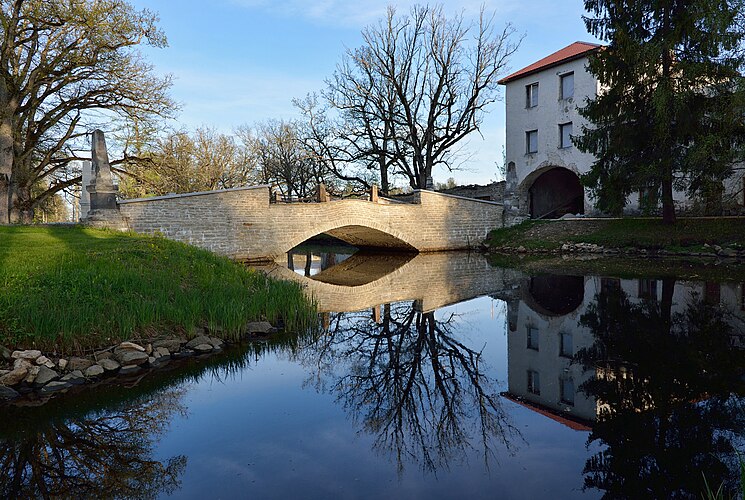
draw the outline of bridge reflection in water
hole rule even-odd
[[[293,270],[282,263],[260,268],[273,277],[300,281],[316,302],[320,312],[350,312],[376,308],[384,304],[406,301],[415,301],[418,312],[430,312],[449,305],[512,288],[519,275],[516,271],[493,267],[481,255],[465,252],[446,252],[411,254],[393,253],[389,254],[357,252],[351,255],[335,252],[333,258],[329,258],[329,252],[311,252],[299,247],[288,254],[288,262],[292,263]]]

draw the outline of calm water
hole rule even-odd
[[[701,498],[703,472],[711,485],[723,483],[736,492],[738,475],[736,449],[745,452],[745,304],[742,284],[693,282],[651,278],[629,280],[592,276],[527,275],[489,265],[482,256],[462,253],[409,256],[351,254],[343,249],[299,248],[267,273],[303,282],[318,303],[320,331],[236,349],[205,360],[193,359],[118,385],[58,398],[42,406],[0,407],[0,496],[237,498],[601,498]]]

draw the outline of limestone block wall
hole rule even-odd
[[[424,191],[415,192],[406,203],[382,200],[378,203],[361,200],[342,200],[323,203],[269,204],[269,188],[264,186],[253,187],[122,201],[118,207],[130,230],[146,234],[161,234],[168,238],[192,244],[229,257],[245,260],[273,260],[296,245],[319,233],[328,232],[353,244],[383,247],[411,248],[424,252],[472,248],[477,246],[491,230],[502,225],[502,204]]]

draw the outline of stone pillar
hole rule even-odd
[[[93,176],[92,182],[85,187],[90,197],[90,209],[85,220],[87,224],[99,227],[106,227],[123,230],[127,227],[119,212],[116,200],[116,193],[118,189],[113,183],[104,134],[101,130],[95,130],[92,135],[91,145],[91,152]]]
[[[94,174],[91,161],[85,159],[82,163],[82,171],[81,190],[79,206],[80,206],[79,217],[80,221],[86,219],[90,210],[90,195],[86,188],[90,184],[93,182]]]
[[[378,186],[376,185],[372,185],[370,191],[370,201],[374,203],[378,203],[379,198],[378,191]]]
[[[327,191],[326,190],[325,185],[326,184],[320,183],[317,188],[317,196],[318,202],[322,202],[321,203],[330,201],[330,199]]]

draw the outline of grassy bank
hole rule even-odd
[[[314,311],[297,284],[272,280],[239,264],[197,248],[160,238],[74,227],[41,227],[13,226],[0,228],[0,344],[9,347],[34,346],[68,351],[107,345],[124,340],[150,337],[167,332],[188,333],[196,326],[209,326],[213,332],[221,329],[225,338],[237,335],[248,320],[265,319],[273,323],[282,318],[289,328],[299,328],[313,317]]]
[[[491,249],[523,247],[528,250],[549,250],[560,249],[564,243],[588,243],[616,249],[634,248],[653,250],[665,250],[672,253],[688,253],[692,252],[715,253],[712,246],[717,245],[741,250],[745,248],[745,218],[680,219],[673,225],[663,225],[661,219],[627,218],[610,220],[536,221],[527,221],[514,227],[499,229],[490,233],[485,243]]]

